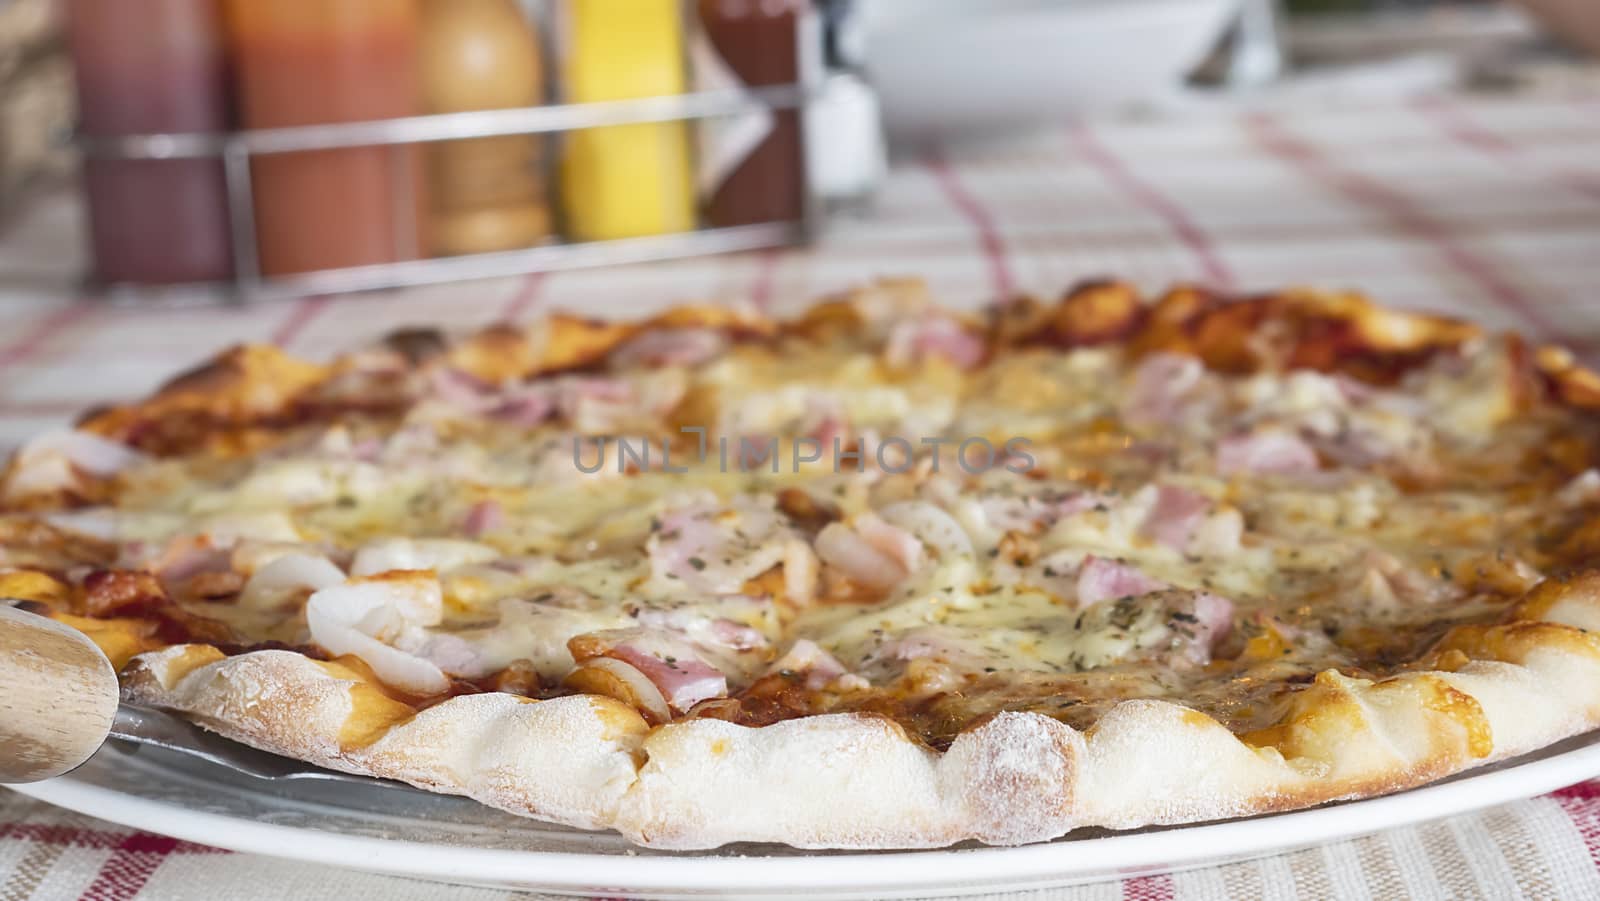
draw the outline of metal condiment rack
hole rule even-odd
[[[816,86],[805,80],[789,85],[670,95],[624,100],[427,115],[402,118],[209,134],[150,134],[103,138],[79,137],[79,146],[90,157],[131,160],[220,158],[223,162],[233,251],[234,277],[230,282],[159,285],[97,282],[98,292],[113,300],[209,300],[220,296],[237,303],[350,292],[757,249],[807,242],[820,224],[819,203],[808,181],[802,219],[612,240],[541,244],[521,249],[393,262],[268,277],[260,272],[250,160],[257,155],[302,151],[421,144],[473,138],[559,133],[597,127],[702,119],[781,109],[798,109],[805,134],[805,121],[817,96]],[[803,80],[815,76],[802,70]]]

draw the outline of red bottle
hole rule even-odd
[[[228,127],[225,57],[220,13],[214,0],[67,0],[69,39],[77,77],[81,131],[91,138],[153,133],[221,132]],[[207,159],[121,160],[89,158],[83,164],[89,228],[97,278],[110,282],[154,283],[223,280],[232,272],[225,183],[220,161]]]

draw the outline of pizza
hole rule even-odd
[[[938,308],[917,281],[886,281],[825,300],[785,322],[720,307],[684,307],[631,323],[563,316],[457,336],[410,328],[323,365],[264,346],[235,347],[137,403],[100,409],[17,450],[0,481],[0,596],[87,632],[119,668],[126,702],[171,710],[236,741],[334,769],[376,776],[660,848],[696,850],[740,841],[861,849],[1039,842],[1087,825],[1117,829],[1251,815],[1387,793],[1543,747],[1600,723],[1600,425],[1600,380],[1566,352],[1442,317],[1386,310],[1354,294],[1295,291],[1237,298],[1185,287],[1151,299],[1116,281],[1081,285],[1053,303],[1023,298],[971,315]]]

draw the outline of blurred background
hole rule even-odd
[[[1357,107],[1444,92],[1515,94],[1594,82],[1585,52],[1600,50],[1600,2],[1590,0],[615,0],[0,0],[0,290],[66,290],[138,301],[293,298],[814,243],[838,222],[872,223],[883,182],[900,167],[989,152],[1080,120],[1196,122],[1256,105]]]

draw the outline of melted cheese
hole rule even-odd
[[[1478,459],[1489,473],[1548,439],[1540,420],[1518,420],[1501,356],[1490,353],[1467,372],[1425,371],[1402,391],[1355,390],[1319,373],[1195,378],[1170,419],[1150,423],[1124,415],[1136,368],[1113,350],[1015,351],[968,377],[940,359],[897,370],[868,349],[791,344],[783,355],[748,346],[654,384],[635,378],[626,411],[599,389],[572,416],[520,427],[428,397],[397,418],[298,429],[255,460],[196,458],[130,465],[118,509],[52,515],[57,527],[116,543],[124,559],[157,560],[156,550],[201,535],[246,576],[289,554],[324,556],[355,577],[424,570],[439,585],[439,614],[381,628],[351,612],[334,651],[374,655],[369,665],[426,682],[428,665],[457,678],[482,678],[524,660],[552,692],[575,666],[570,639],[637,628],[671,633],[744,688],[799,639],[813,641],[862,684],[916,703],[959,704],[964,717],[992,709],[1083,709],[1128,696],[1174,696],[1243,722],[1269,705],[1229,684],[1276,686],[1328,667],[1381,669],[1408,650],[1406,635],[1496,612],[1507,599],[1458,588],[1452,569],[1487,554],[1544,564],[1531,536],[1551,493],[1526,493],[1515,474],[1458,484],[1438,480],[1449,464]],[[680,427],[702,423],[715,437],[836,435],[850,445],[859,437],[1030,439],[1037,472],[970,474],[922,447],[906,473],[790,464],[783,444],[778,471],[737,472],[714,453],[696,461]],[[184,603],[255,641],[310,642],[303,597],[322,583]],[[872,552],[858,557],[898,567],[887,590],[838,561],[823,566],[816,598],[795,596],[774,573],[815,537],[822,520],[841,519]],[[1215,474],[1219,440],[1266,430],[1310,443],[1324,464],[1319,472]],[[646,471],[581,473],[574,456],[597,442],[600,425],[639,427],[655,453]],[[1092,560],[1130,593],[1086,603],[1078,596]],[[937,528],[905,519],[907,501],[938,511]],[[1157,538],[1160,517],[1181,517],[1181,541]],[[1182,492],[1186,510],[1164,510],[1162,491]],[[660,469],[662,443],[672,444],[674,472]],[[369,641],[424,662],[412,667]],[[551,384],[557,399],[583,386]]]

